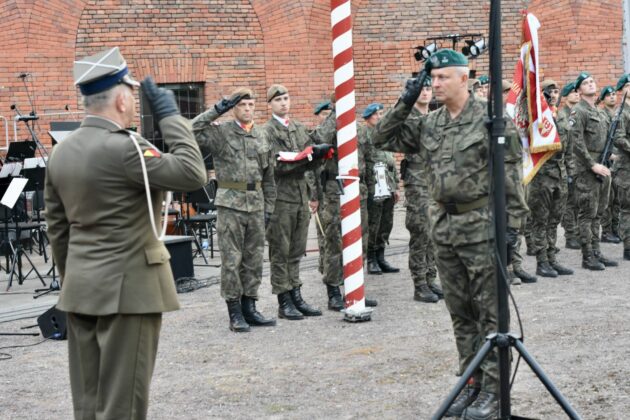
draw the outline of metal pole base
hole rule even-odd
[[[344,309],[340,311],[344,314],[344,321],[349,322],[355,323],[360,322],[366,322],[371,320],[371,314],[374,310],[371,308],[367,308],[367,307],[361,310],[356,310]]]

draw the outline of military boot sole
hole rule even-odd
[[[384,273],[396,273],[400,272],[400,269],[391,267],[387,268],[382,268],[381,266],[381,272]]]
[[[310,308],[297,308],[303,315],[307,317],[322,316],[322,311],[318,309]]]
[[[259,326],[264,327],[275,326],[276,324],[276,320],[274,319],[257,320],[251,319],[247,319],[246,317],[245,321],[251,326],[257,327]]]
[[[288,314],[284,313],[281,311],[278,312],[278,317],[283,319],[292,320],[300,320],[304,319],[304,315],[300,312],[299,314]]]
[[[605,266],[604,265],[600,263],[591,265],[584,262],[582,262],[582,268],[587,269],[593,271],[601,271],[605,270]]]
[[[418,295],[414,294],[414,300],[417,301],[427,303],[436,303],[439,301],[439,297],[436,295],[430,296],[426,296]]]

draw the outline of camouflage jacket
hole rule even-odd
[[[278,161],[277,156],[279,152],[300,152],[313,143],[311,136],[305,126],[299,122],[291,120],[287,128],[276,119],[272,117],[263,127],[272,152],[274,171],[277,195],[276,200],[306,205],[312,197],[312,193],[315,188],[313,177],[305,177],[305,173],[315,169],[320,166],[322,160],[305,160],[291,163]]]
[[[605,147],[608,129],[610,125],[609,120],[604,111],[591,105],[583,99],[572,108],[569,120],[570,129],[569,134],[573,147],[576,174],[587,172],[591,172],[592,166],[599,162],[600,156]],[[622,130],[617,129],[616,137],[622,136]]]
[[[545,175],[558,180],[566,180],[569,170],[567,163],[567,155],[571,155],[568,150],[569,143],[568,138],[567,121],[565,116],[561,127],[560,122],[560,112],[557,112],[557,118],[555,121],[560,140],[562,147],[562,149],[555,152],[542,166],[536,174],[536,176],[541,175]]]
[[[571,112],[571,108],[565,105],[557,113],[556,125],[561,141],[563,148],[565,168],[568,176],[573,176],[575,173],[575,168],[573,150],[573,144],[571,141],[569,134],[569,117]]]
[[[486,103],[478,100],[471,95],[460,114],[452,120],[447,109],[443,107],[421,118],[407,119],[412,109],[400,101],[377,123],[374,141],[376,147],[407,153],[417,153],[427,162],[429,178],[429,192],[436,205],[431,208],[434,241],[440,244],[460,245],[485,242],[493,236],[489,211],[470,211],[457,215],[446,214],[444,203],[468,204],[490,196],[490,177],[488,165],[490,157],[488,131],[485,125]],[[522,181],[522,147],[514,125],[508,119],[505,133],[506,141],[505,165],[506,181],[506,202],[509,226],[519,229],[528,210],[524,197]]]
[[[218,124],[214,122],[219,116],[213,107],[193,119],[193,131],[203,155],[212,154],[217,179],[218,183],[225,182],[245,183],[257,185],[251,190],[246,190],[234,188],[222,188],[220,184],[214,201],[216,205],[242,211],[252,212],[263,210],[272,214],[276,197],[276,191],[270,149],[263,130],[255,125],[248,134],[235,120]]]
[[[372,139],[375,128],[365,125],[361,125],[358,129],[358,137],[364,136],[364,140],[359,140],[360,147],[363,147],[363,153],[365,161],[365,183],[368,188],[368,195],[373,197],[375,188],[376,176],[374,170],[376,163],[382,163],[387,165],[387,183],[391,192],[397,191],[399,179],[396,168],[396,161],[393,153],[391,152],[374,148]]]
[[[420,154],[406,154],[405,157],[405,173],[401,175],[405,186],[410,185],[416,185],[426,187],[428,186],[428,176],[426,166],[426,162],[421,158]],[[421,119],[422,115],[417,108],[413,107],[408,119]]]
[[[618,169],[630,170],[630,107],[627,103],[622,113],[619,126],[617,132],[621,134],[615,137],[614,145],[619,158],[615,163],[615,167]]]

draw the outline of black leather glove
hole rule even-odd
[[[264,220],[265,228],[267,228],[270,221],[270,220],[272,213],[264,211]]]
[[[155,83],[151,76],[148,76],[142,81],[141,85],[144,93],[148,101],[151,110],[155,119],[158,122],[167,117],[180,114],[175,98],[174,93],[170,90],[163,88],[159,88]]]
[[[229,99],[224,98],[215,104],[214,107],[218,114],[221,115],[227,112],[233,108],[243,97],[241,94]]]
[[[518,236],[519,234],[517,229],[511,227],[507,227],[506,234],[507,256],[507,263],[508,265],[512,263],[514,253],[517,246],[518,240]]]
[[[422,88],[420,78],[416,77],[417,78],[408,79],[406,83],[405,88],[400,98],[402,102],[409,106],[409,107],[413,107],[419,96],[421,92]]]
[[[313,159],[319,159],[323,158],[327,156],[331,150],[334,150],[334,146],[327,144],[323,143],[325,144],[319,144],[311,146],[313,150],[312,155]]]

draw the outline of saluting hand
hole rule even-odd
[[[219,115],[223,114],[230,110],[240,102],[244,95],[237,95],[232,98],[223,98],[213,106]]]

